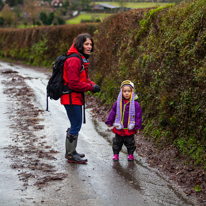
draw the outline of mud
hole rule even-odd
[[[46,136],[40,136],[40,137],[36,135],[39,131],[44,129],[44,125],[40,123],[44,121],[43,115],[44,111],[34,106],[35,96],[31,88],[27,86],[25,82],[25,78],[19,75],[18,76],[18,72],[9,69],[3,71],[2,74],[6,79],[2,82],[5,86],[3,92],[9,99],[10,104],[8,104],[9,116],[10,121],[10,126],[13,130],[11,137],[14,144],[8,146],[4,148],[7,154],[6,158],[10,158],[12,161],[11,168],[18,170],[19,172],[18,174],[19,180],[24,182],[23,186],[26,188],[30,185],[36,185],[40,189],[48,184],[48,182],[58,180],[62,180],[67,177],[67,174],[57,173],[57,169],[55,167],[52,162],[56,160],[55,155],[58,151],[53,150],[51,146],[44,140]],[[25,172],[20,172],[23,168]],[[47,163],[50,161],[51,163]]]

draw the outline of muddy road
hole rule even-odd
[[[0,62],[0,130],[1,137],[0,152],[0,163],[1,167],[0,174],[1,181],[0,188],[0,205],[4,206],[23,205],[49,205],[70,206],[77,205],[81,206],[85,205],[92,206],[126,206],[134,205],[143,206],[181,206],[196,205],[193,200],[188,197],[174,185],[154,169],[152,169],[145,163],[144,159],[135,154],[135,162],[127,162],[127,156],[124,148],[121,153],[119,163],[113,163],[112,158],[112,153],[111,142],[113,134],[108,132],[105,124],[94,119],[92,119],[91,110],[87,109],[86,114],[86,125],[83,125],[79,137],[77,151],[85,153],[88,160],[87,164],[69,164],[64,157],[65,151],[64,147],[66,133],[66,129],[70,126],[64,108],[59,101],[49,101],[49,108],[50,112],[45,112],[46,104],[46,86],[48,79],[48,74],[20,66],[3,62]]]

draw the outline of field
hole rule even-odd
[[[123,4],[125,7],[132,8],[144,8],[151,7],[160,6],[164,6],[168,4],[169,3],[163,3],[147,2],[126,2]],[[117,2],[95,2],[95,4],[104,3],[108,3],[115,6],[119,6],[121,5]]]
[[[106,17],[112,14],[100,13],[96,14],[92,13],[81,13],[81,14],[77,16],[77,17],[70,20],[68,20],[67,19],[66,24],[76,24],[81,23],[81,20],[89,20],[96,19],[94,20],[99,19],[102,21],[105,17]]]
[[[66,24],[76,24],[81,23],[81,20],[85,20],[100,19],[101,21],[106,17],[112,14],[100,13],[96,14],[92,13],[81,13],[80,15],[75,18],[66,21]],[[145,8],[159,6],[164,6],[169,3],[163,3],[141,2],[125,2],[124,7],[128,7],[133,9],[138,8]],[[108,3],[115,6],[119,6],[119,3],[117,2],[95,2],[95,4],[104,3]]]
[[[75,18],[71,19],[66,21],[66,24],[77,24],[81,23],[81,20],[93,20],[100,19],[101,21],[108,16],[112,14],[102,13],[85,13],[83,12]],[[132,8],[132,9],[141,8],[145,8],[159,6],[164,6],[169,3],[163,3],[145,2],[126,2],[122,5],[125,7]],[[117,2],[95,2],[95,4],[104,3],[108,3],[115,6],[119,6],[119,3]],[[18,28],[24,28],[26,27],[22,24],[23,25],[19,25]],[[31,25],[26,26],[29,27],[31,27]]]

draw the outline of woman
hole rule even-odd
[[[84,154],[78,154],[76,151],[77,142],[78,138],[78,134],[81,128],[82,122],[82,105],[84,105],[84,92],[89,91],[96,92],[100,92],[100,87],[90,80],[88,73],[88,66],[89,64],[88,59],[90,55],[94,50],[94,43],[92,38],[88,33],[84,33],[77,36],[72,46],[68,51],[67,55],[78,54],[82,58],[83,62],[83,68],[81,64],[81,60],[77,57],[71,57],[66,60],[64,64],[64,71],[63,73],[64,85],[68,84],[69,87],[72,91],[70,95],[66,94],[62,95],[61,100],[61,104],[63,104],[66,110],[69,119],[72,127],[67,130],[66,143],[66,151],[65,158],[67,158],[69,163],[83,163],[87,162],[87,159],[83,159]]]

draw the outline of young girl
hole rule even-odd
[[[128,155],[128,161],[132,161],[135,159],[134,158],[133,154],[136,148],[135,143],[134,136],[137,132],[137,130],[141,129],[142,119],[142,113],[141,108],[138,102],[137,101],[137,96],[134,92],[134,83],[129,80],[124,80],[121,85],[121,89],[117,100],[113,106],[111,110],[107,120],[105,123],[110,127],[114,125],[113,132],[115,133],[115,137],[113,139],[113,147],[112,145],[114,155],[113,157],[113,161],[118,161],[119,159],[119,153],[123,145],[123,144],[127,147]]]

